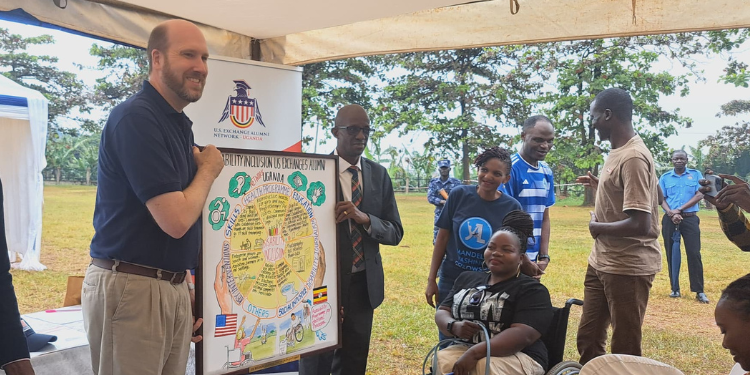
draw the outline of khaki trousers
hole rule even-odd
[[[93,372],[98,375],[185,375],[192,333],[192,312],[189,292],[186,283],[173,284],[168,281],[108,270],[91,265],[87,269],[82,288],[82,308],[85,327],[90,346]]]
[[[681,371],[671,366],[648,358],[628,355],[616,354],[610,354],[597,357],[588,362],[581,370],[580,375],[685,375]]]
[[[544,375],[544,370],[540,364],[524,353],[519,352],[514,355],[503,357],[491,357],[490,364],[490,368],[491,374],[516,375]],[[452,372],[453,364],[471,347],[466,345],[452,345],[438,352],[438,365],[441,375]],[[486,358],[482,358],[477,363],[475,370],[470,373],[472,375],[485,375]]]

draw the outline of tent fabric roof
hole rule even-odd
[[[43,24],[49,24],[88,34],[101,39],[116,41],[133,46],[145,48],[150,32],[158,23],[175,17],[168,15],[125,7],[119,7],[96,3],[85,0],[69,0],[65,9],[61,9],[54,5],[52,0],[3,0],[0,4],[0,11],[8,12],[20,9],[37,19]],[[244,59],[250,59],[251,37],[231,32],[224,29],[203,24],[198,20],[192,20],[198,23],[209,45],[209,52],[213,54]]]
[[[512,44],[746,27],[750,27],[750,8],[745,0],[492,0],[479,1],[457,0],[382,0],[378,2],[355,2],[348,0],[277,0],[255,1],[213,0],[208,7],[203,0],[68,0],[67,9],[59,9],[49,0],[4,0],[0,7],[4,11],[20,8],[39,19],[49,23],[138,46],[145,46],[149,31],[157,23],[167,18],[182,17],[203,25],[211,52],[232,57],[257,59],[269,62],[294,65],[363,55]],[[259,50],[252,56],[252,40],[258,40]],[[512,14],[509,5],[515,3],[519,5],[518,13]]]

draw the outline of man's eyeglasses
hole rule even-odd
[[[339,126],[338,129],[342,129],[347,131],[348,135],[352,136],[356,136],[357,135],[361,132],[367,137],[369,137],[375,131],[374,129],[369,127],[347,126],[345,127]]]

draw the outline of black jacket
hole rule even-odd
[[[12,283],[12,277],[10,273],[10,262],[8,256],[8,248],[6,238],[4,222],[4,211],[3,202],[2,183],[0,180],[0,368],[8,363],[25,358],[29,358],[29,353],[26,341],[20,321],[20,317],[16,298]]]
[[[363,233],[364,254],[368,292],[371,306],[374,310],[384,301],[384,275],[379,244],[395,246],[401,241],[404,232],[400,218],[391,181],[386,169],[377,163],[361,157],[363,188],[360,210],[369,215],[371,223],[370,228],[370,233]],[[351,277],[352,249],[348,221],[344,221],[338,224],[338,238],[341,291],[343,305],[347,306],[349,282]],[[343,200],[343,195],[339,192],[339,201]]]

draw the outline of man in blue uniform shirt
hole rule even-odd
[[[662,220],[662,230],[671,285],[670,297],[677,298],[681,297],[679,282],[679,269],[673,270],[672,237],[675,230],[679,229],[684,245],[687,259],[691,292],[696,292],[696,299],[702,303],[710,303],[704,291],[703,267],[700,252],[701,244],[698,211],[698,202],[703,198],[703,194],[699,191],[700,186],[699,182],[703,177],[699,171],[686,167],[688,160],[688,154],[683,150],[676,150],[672,156],[673,170],[666,173],[659,178],[659,185],[665,197],[661,204],[665,214]]]
[[[524,211],[531,215],[534,223],[534,229],[533,244],[528,244],[526,255],[541,271],[545,270],[550,261],[549,251],[550,229],[549,209],[555,202],[553,175],[552,171],[544,161],[553,144],[555,136],[555,131],[550,119],[542,115],[535,115],[524,121],[521,136],[523,143],[521,151],[511,156],[511,179],[498,189],[518,200]],[[540,278],[542,272],[536,272],[536,278]]]
[[[428,202],[435,205],[434,218],[434,223],[436,223],[444,207],[448,195],[453,188],[461,185],[461,181],[453,177],[450,177],[451,165],[449,160],[444,159],[439,161],[438,162],[438,169],[440,177],[431,179],[429,185],[427,195]],[[438,227],[434,226],[433,244],[437,235]]]
[[[96,231],[89,248],[93,263],[87,269],[82,289],[82,305],[84,324],[90,345],[93,373],[100,375],[176,375],[185,373],[191,339],[201,320],[194,322],[190,281],[185,270],[197,267],[201,238],[200,216],[210,188],[224,166],[221,154],[212,144],[201,150],[194,146],[192,123],[183,111],[187,105],[200,99],[206,81],[208,50],[203,34],[194,24],[183,20],[169,20],[153,29],[148,42],[149,76],[141,91],[113,109],[103,130],[98,161],[98,185],[93,224]]]

